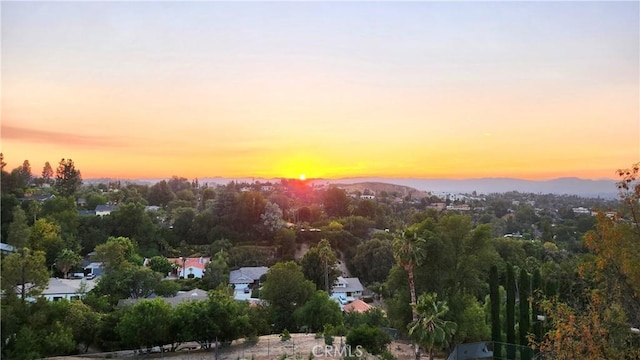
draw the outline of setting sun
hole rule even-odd
[[[292,4],[287,2],[188,2],[178,5],[167,2],[124,3],[120,2],[32,2],[10,1],[2,3],[2,70],[1,148],[9,172],[27,160],[37,173],[47,161],[54,165],[62,158],[72,158],[85,178],[165,179],[175,175],[191,179],[211,177],[236,178],[336,179],[362,177],[459,179],[489,177],[510,177],[541,180],[560,177],[613,178],[616,169],[638,161],[640,138],[638,83],[639,32],[638,2],[498,3],[487,9],[484,4],[436,2],[325,2]],[[539,21],[542,31],[529,25]],[[376,24],[367,31],[361,24]]]
[[[305,174],[300,174],[299,179],[302,181],[306,180],[306,178]]]

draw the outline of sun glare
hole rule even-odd
[[[306,175],[304,174],[300,174],[299,179],[302,181],[306,180]]]

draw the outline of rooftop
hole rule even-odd
[[[42,295],[70,294],[75,294],[81,292],[82,289],[84,293],[93,289],[96,285],[96,279],[70,279],[50,278],[49,283],[45,290],[43,291]],[[84,286],[84,289],[81,288]]]
[[[374,307],[361,300],[358,299],[344,306],[343,309],[346,312],[355,312],[362,313],[367,311]]]
[[[231,271],[229,276],[231,284],[251,283],[260,279],[263,275],[267,273],[268,267],[261,266],[263,267],[243,267],[237,270]]]

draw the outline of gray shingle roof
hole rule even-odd
[[[94,288],[96,284],[96,280],[80,279],[82,280],[72,279],[68,279],[50,278],[49,283],[45,290],[43,291],[42,295],[70,294],[74,294],[78,293],[83,285],[85,286],[84,291],[88,292]]]
[[[96,212],[98,212],[113,211],[117,209],[117,206],[113,205],[97,205],[95,209]]]
[[[345,286],[333,286],[333,293],[359,292],[362,292],[364,288],[363,287],[358,277],[354,277],[348,278],[338,277],[336,283],[343,284]]]
[[[229,283],[234,284],[251,283],[260,279],[260,277],[267,273],[268,267],[261,266],[263,267],[243,267],[237,270],[231,271],[229,277]]]

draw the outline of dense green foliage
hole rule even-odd
[[[490,293],[491,321],[491,339],[496,342],[502,342],[501,325],[500,313],[501,311],[501,301],[499,287],[498,271],[497,266],[493,265],[490,269],[489,286]],[[494,355],[497,359],[501,357],[501,347],[494,347]]]
[[[391,340],[390,336],[380,328],[363,324],[350,330],[348,334],[347,333],[346,343],[351,346],[353,353],[357,346],[361,346],[370,353],[376,355],[383,353]]]
[[[529,275],[525,269],[521,269],[520,273],[519,290],[519,310],[520,314],[519,325],[519,343],[524,346],[528,346],[528,335],[530,331],[530,308],[529,303],[530,283],[530,279]],[[521,349],[521,359],[528,360],[530,356],[528,349]]]
[[[515,300],[516,296],[515,285],[515,275],[513,267],[511,264],[507,264],[506,281],[506,343],[511,344],[516,344],[515,329]],[[507,358],[515,358],[515,348],[510,346],[507,350]]]
[[[278,332],[287,329],[296,329],[295,318],[291,315],[311,298],[315,290],[315,285],[310,280],[306,280],[299,265],[294,262],[284,262],[275,265],[269,269],[262,291],[262,297],[272,306],[273,316],[274,330]]]
[[[388,190],[346,190],[338,186],[318,187],[309,182],[284,179],[278,182],[231,183],[218,187],[175,176],[152,185],[118,182],[86,183],[71,160],[62,160],[56,172],[45,164],[41,177],[35,176],[28,161],[10,172],[2,168],[1,237],[18,250],[2,257],[2,287],[6,295],[2,300],[2,357],[33,358],[84,351],[90,346],[105,350],[150,346],[162,343],[173,346],[185,341],[197,341],[205,348],[212,347],[212,334],[221,339],[305,329],[350,332],[352,339],[370,335],[369,352],[382,352],[386,343],[380,329],[388,325],[407,335],[420,318],[419,299],[431,293],[450,309],[437,315],[445,323],[457,323],[455,335],[433,343],[414,326],[414,341],[444,352],[459,343],[491,340],[537,346],[535,351],[555,355],[559,346],[578,344],[579,334],[571,334],[558,319],[573,319],[605,340],[585,347],[585,354],[605,347],[606,358],[634,354],[640,341],[628,334],[628,327],[639,322],[638,207],[637,167],[621,172],[622,202],[545,194],[506,193],[482,195],[470,194],[454,199]],[[49,275],[61,277],[82,270],[79,259],[104,262],[104,271],[96,287],[79,302],[65,303],[32,302],[44,288]],[[381,300],[386,316],[379,310],[341,315],[335,302],[324,292],[345,267]],[[243,266],[270,266],[268,277],[252,290],[265,302],[253,307],[229,298],[229,272]],[[141,302],[125,310],[116,306],[122,298],[143,299],[150,295],[168,296],[196,288],[215,291],[208,301],[168,308],[159,300]],[[160,280],[174,269],[166,258],[189,257],[211,257],[202,279]],[[138,316],[153,318],[155,313],[171,318],[142,340]],[[618,212],[594,216],[572,211],[578,207]],[[435,210],[436,203],[471,206],[469,210]],[[96,216],[90,212],[105,203],[115,209],[108,215]],[[512,348],[505,354],[510,358],[534,355]],[[180,327],[180,322],[198,324],[206,333]],[[210,317],[235,325],[221,329]],[[564,330],[565,337],[551,336],[556,329]],[[543,313],[552,321],[537,321]],[[501,285],[507,295],[502,303]],[[359,195],[376,195],[372,200]]]
[[[299,329],[305,329],[311,332],[321,332],[325,326],[338,326],[342,324],[343,320],[341,310],[337,302],[330,299],[328,294],[321,290],[317,290],[310,299],[295,311],[294,316],[296,318]]]

